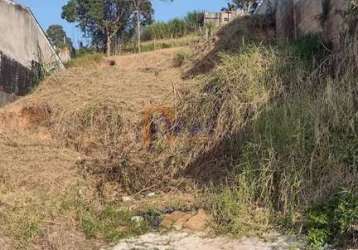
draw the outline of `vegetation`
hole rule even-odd
[[[230,0],[232,1],[228,1],[227,6],[222,8],[223,11],[231,11],[239,9],[243,9],[245,11],[249,11],[250,7],[250,5],[255,4],[259,1],[253,0]]]
[[[328,199],[328,200],[310,209],[307,213],[307,226],[308,240],[312,249],[320,249],[326,247],[327,244],[339,244],[345,246],[353,244],[357,244],[357,233],[358,211],[358,198],[357,193],[353,193],[349,191],[342,190]]]
[[[356,52],[354,36],[346,33],[344,49],[336,54],[330,54],[327,47],[319,37],[308,37],[287,44],[247,42],[237,50],[227,50],[220,55],[219,62],[215,71],[203,81],[200,92],[185,100],[180,118],[189,133],[194,130],[211,136],[205,148],[200,148],[201,157],[194,162],[195,173],[204,173],[200,180],[211,183],[216,182],[222,175],[224,184],[220,184],[214,193],[210,192],[207,204],[217,222],[219,231],[237,233],[247,232],[250,228],[256,231],[266,228],[268,224],[277,224],[291,228],[307,228],[309,241],[312,247],[316,249],[328,244],[341,244],[345,246],[356,246],[357,204],[356,196],[358,183],[357,140],[357,65],[353,62]]]
[[[178,18],[171,20],[167,22],[156,22],[152,24],[145,27],[143,34],[143,40],[151,40],[168,39],[172,39],[179,38],[199,32],[203,26],[203,12],[189,12],[187,16],[182,19],[178,19]]]
[[[174,48],[177,47],[189,46],[199,41],[201,37],[195,36],[189,36],[191,35],[180,38],[170,39],[166,39],[147,41],[141,43],[141,52],[145,52],[152,51],[160,49]],[[125,54],[128,53],[135,53],[138,51],[137,44],[134,42],[129,42],[125,44],[124,44],[122,48],[121,49],[121,53]]]
[[[275,229],[306,234],[308,248],[321,249],[329,247],[357,248],[358,202],[358,122],[357,7],[352,7],[347,18],[347,30],[343,31],[340,50],[335,50],[319,36],[307,36],[294,41],[276,41],[272,35],[272,23],[265,18],[245,17],[222,28],[214,39],[203,41],[193,53],[182,49],[163,50],[139,55],[124,55],[113,59],[113,63],[106,61],[101,54],[84,55],[74,60],[68,69],[47,79],[33,95],[17,102],[8,110],[0,112],[2,162],[0,187],[2,230],[19,242],[18,248],[23,248],[38,239],[50,241],[47,230],[52,226],[78,228],[87,236],[82,241],[97,239],[110,242],[126,237],[145,233],[161,214],[157,207],[140,205],[144,213],[137,211],[137,200],[127,205],[119,200],[125,195],[146,199],[144,192],[171,191],[203,194],[201,205],[211,212],[216,233],[229,233],[235,235],[260,234]],[[142,51],[188,43],[197,37],[180,37],[185,29],[179,24],[177,31],[162,32],[162,36],[175,38],[142,43]],[[178,67],[189,70],[194,79],[181,79]],[[66,188],[78,182],[79,188],[70,191]],[[159,196],[160,203],[176,200]],[[178,202],[176,206],[164,204],[165,209],[185,205]],[[12,126],[20,127],[19,135],[14,130]]]
[[[73,46],[71,39],[66,35],[66,33],[61,25],[50,25],[46,32],[51,42],[55,47],[59,49],[68,48],[71,50],[72,50]]]
[[[125,33],[133,31],[134,28],[133,23],[134,18],[140,18],[142,24],[151,22],[153,11],[152,6],[150,1],[144,1],[140,2],[123,0],[108,0],[104,1],[100,0],[92,0],[88,1],[80,0],[70,0],[63,8],[62,17],[69,22],[77,24],[85,34],[92,38],[92,43],[98,48],[105,48],[109,56],[112,51],[112,41],[122,38]]]

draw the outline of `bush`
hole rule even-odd
[[[174,66],[176,67],[180,67],[184,64],[186,60],[190,59],[192,55],[187,51],[182,50],[180,51],[175,55],[174,62]]]
[[[93,64],[98,64],[103,61],[104,57],[104,55],[99,53],[85,53],[78,55],[73,59],[66,64],[66,67],[81,67]]]
[[[339,188],[353,190],[358,185],[358,147],[357,134],[358,126],[357,103],[358,99],[357,70],[353,58],[356,53],[352,42],[347,44],[339,54],[330,55],[318,45],[322,43],[314,38],[307,38],[293,43],[285,44],[259,44],[252,42],[245,44],[235,53],[221,55],[220,62],[210,77],[205,79],[200,92],[194,94],[186,99],[179,113],[180,124],[190,133],[204,134],[208,136],[207,143],[196,148],[198,156],[188,165],[192,172],[197,173],[194,178],[204,183],[217,182],[220,178],[228,184],[223,186],[222,191],[214,194],[210,208],[220,228],[236,233],[245,230],[245,221],[240,220],[239,216],[257,221],[248,211],[252,211],[256,208],[272,212],[270,218],[284,219],[270,222],[285,222],[285,226],[298,226],[303,223],[302,217],[305,210],[320,201],[326,200]],[[329,242],[331,238],[329,231],[318,231],[313,227],[311,235],[318,242]],[[346,234],[342,234],[342,238],[346,238]]]
[[[190,12],[184,19],[180,19],[176,18],[167,22],[156,22],[148,26],[146,26],[142,37],[144,41],[153,40],[178,38],[186,36],[190,34],[198,32],[202,24],[203,14],[199,12]]]
[[[358,195],[350,191],[341,191],[326,201],[308,210],[307,215],[307,224],[308,240],[311,248],[316,249],[324,248],[328,244],[334,244],[335,246],[339,245],[347,247],[358,247],[358,228],[356,228],[358,224]]]

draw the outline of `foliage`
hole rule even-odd
[[[142,42],[141,45],[141,51],[143,52],[154,51],[154,50],[170,48],[179,47],[189,46],[194,43],[199,41],[200,38],[197,36],[189,36],[191,35],[180,38],[172,39],[155,40]],[[135,53],[139,50],[137,48],[137,44],[133,42],[128,42],[124,44],[124,45],[121,49],[121,53]]]
[[[189,52],[185,50],[182,50],[180,51],[175,55],[174,60],[174,66],[176,67],[180,67],[184,64],[186,60],[190,59],[192,56],[193,55]]]
[[[47,35],[54,46],[59,49],[66,48],[72,49],[73,47],[71,39],[68,37],[67,37],[66,33],[61,25],[51,25],[47,30]]]
[[[254,2],[258,2],[254,0],[232,0],[227,3],[227,6],[222,8],[222,11],[233,11],[238,9],[242,9],[246,11],[250,11],[249,10],[250,5],[256,3]]]
[[[179,38],[199,31],[203,24],[203,13],[199,12],[191,12],[183,19],[176,18],[167,22],[156,22],[150,25],[145,28],[143,36],[143,40],[153,40],[173,38]]]
[[[212,194],[210,208],[221,231],[236,233],[246,231],[248,221],[257,228],[257,220],[248,212],[256,209],[268,211],[275,217],[284,219],[286,226],[298,226],[303,224],[302,215],[306,208],[329,197],[339,188],[347,188],[356,197],[355,188],[358,184],[358,148],[357,133],[358,119],[356,106],[358,89],[355,41],[348,42],[338,54],[329,54],[318,37],[308,37],[295,42],[266,44],[249,41],[231,53],[222,54],[214,72],[202,82],[199,93],[195,93],[183,101],[178,113],[179,124],[190,134],[206,134],[209,138],[206,145],[201,141],[198,156],[189,167],[195,173],[194,177],[201,183],[216,183],[222,178],[222,182],[227,183],[221,190]],[[313,234],[316,229],[312,229],[311,237],[328,241],[331,236],[326,237],[324,230]],[[341,238],[350,241],[349,235],[342,233]],[[240,221],[240,215],[247,219]],[[191,147],[195,149],[195,143]]]
[[[237,189],[237,187],[231,188],[227,187],[223,187],[215,191],[215,190],[209,193],[207,200],[205,200],[205,204],[212,213],[216,227],[216,231],[223,233],[232,233],[239,236],[242,235],[266,233],[270,228],[270,212],[267,210],[247,205],[250,198],[244,189]]]
[[[133,220],[134,214],[128,210],[114,207],[115,206],[108,205],[100,211],[95,211],[91,209],[85,210],[79,210],[78,212],[81,228],[88,238],[102,238],[110,242],[114,242],[127,237],[135,235],[139,235],[145,233],[148,229],[149,225],[144,221],[137,221]]]
[[[76,55],[76,57],[66,64],[66,67],[79,67],[89,65],[97,65],[103,62],[103,54],[95,53],[91,52],[87,52],[83,53],[80,52],[80,53]]]
[[[152,6],[150,1],[145,1],[140,4],[136,5],[137,1],[117,0],[92,0],[88,1],[82,0],[70,0],[63,8],[62,17],[69,22],[73,22],[77,24],[85,34],[92,38],[92,42],[96,44],[98,48],[102,46],[107,49],[107,54],[110,55],[112,41],[121,37],[126,32],[130,31],[133,27],[134,22],[133,21],[135,11],[139,9],[142,19],[142,23],[150,22],[153,12]]]
[[[358,244],[358,234],[356,226],[358,225],[358,198],[357,194],[350,191],[341,191],[328,200],[308,210],[307,215],[308,219],[307,222],[308,240],[311,248],[316,249],[322,249],[328,244],[332,244],[336,245],[339,244],[344,245],[348,243]],[[351,244],[350,247],[354,247]]]

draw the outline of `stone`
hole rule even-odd
[[[305,244],[298,239],[286,241],[284,236],[281,237],[273,242],[263,240],[255,237],[234,239],[226,236],[218,236],[214,238],[204,235],[200,235],[188,232],[170,232],[168,233],[150,233],[134,238],[121,240],[112,250],[126,250],[130,249],[145,250],[152,249],[165,250],[169,249],[174,250],[186,250],[190,249],[199,250],[251,250],[253,249],[258,250],[281,249],[305,249]]]
[[[209,217],[206,212],[202,209],[199,209],[198,213],[194,216],[189,219],[184,225],[184,227],[190,230],[195,231],[202,231],[206,229],[209,221]]]
[[[176,222],[181,218],[187,215],[186,213],[180,211],[176,211],[170,214],[166,215],[162,221],[160,226],[163,228],[170,229],[175,223]]]
[[[146,197],[150,198],[156,196],[156,193],[154,192],[149,192],[151,193],[147,193],[146,196]]]
[[[184,215],[180,218],[173,224],[173,228],[178,231],[183,229],[185,224],[189,219],[193,217],[193,215],[188,213]]]

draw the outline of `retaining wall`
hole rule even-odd
[[[27,94],[34,86],[44,71],[49,71],[63,68],[63,65],[50,43],[41,27],[30,10],[9,0],[0,0],[0,91],[4,92],[8,94],[23,95]]]
[[[289,38],[297,38],[309,34],[322,34],[327,41],[332,42],[335,47],[339,48],[339,38],[341,33],[344,29],[344,18],[343,20],[344,11],[348,8],[347,0],[265,0],[256,10],[255,14],[260,15],[272,16],[276,24],[276,31],[278,38],[284,39]]]

